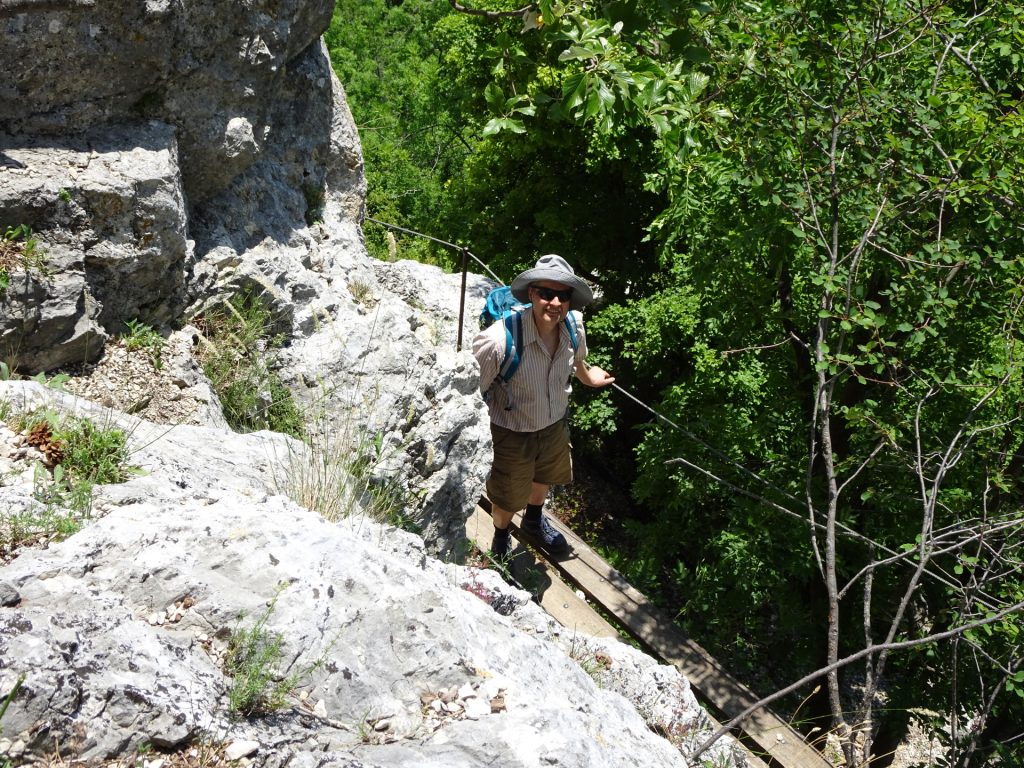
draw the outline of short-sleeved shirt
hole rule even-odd
[[[523,335],[519,368],[505,386],[498,379],[498,372],[504,357],[506,339],[504,323],[497,321],[477,335],[473,342],[473,353],[480,366],[480,387],[487,400],[492,423],[517,432],[533,432],[544,428],[563,418],[566,414],[571,390],[570,382],[578,364],[582,364],[587,354],[586,340],[581,314],[575,311],[578,345],[574,353],[568,330],[564,322],[559,325],[559,344],[553,356],[542,342],[531,311],[526,309],[523,313]]]

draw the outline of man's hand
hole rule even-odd
[[[597,366],[592,366],[588,367],[584,364],[577,366],[577,377],[581,382],[590,387],[599,388],[612,384],[615,380],[611,375],[601,368]]]

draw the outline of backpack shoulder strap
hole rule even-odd
[[[579,345],[578,332],[578,324],[571,309],[567,314],[564,322],[566,326],[574,353],[578,350]]]
[[[498,372],[498,377],[503,383],[507,383],[518,369],[520,362],[520,350],[522,346],[523,330],[522,309],[517,309],[505,313],[502,319],[505,330],[505,351],[502,363]]]

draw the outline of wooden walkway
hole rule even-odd
[[[565,535],[573,551],[563,558],[537,561],[530,553],[528,562],[539,566],[533,571],[544,574],[541,589],[532,591],[539,596],[541,605],[560,623],[583,633],[598,636],[618,636],[618,632],[587,601],[579,599],[574,588],[582,590],[590,600],[619,622],[623,629],[660,659],[677,667],[689,681],[696,694],[725,721],[735,717],[760,698],[732,676],[705,650],[679,629],[671,618],[663,613],[560,521],[549,518],[554,527]],[[798,732],[767,708],[761,708],[738,727],[760,757],[748,754],[751,766],[765,766],[764,760],[784,768],[834,768],[818,751],[806,743]],[[467,524],[467,532],[482,551],[487,551],[493,531],[489,514],[489,502],[483,498]],[[515,537],[534,546],[528,535],[514,526]],[[513,577],[524,568],[519,554],[512,566]]]

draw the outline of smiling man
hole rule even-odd
[[[489,407],[494,455],[487,486],[495,532],[491,548],[493,557],[505,559],[510,551],[509,526],[516,511],[525,509],[521,526],[553,554],[563,554],[569,549],[565,537],[553,529],[542,513],[550,486],[572,482],[572,468],[567,413],[572,375],[590,387],[604,387],[615,379],[599,367],[586,365],[587,345],[580,310],[594,299],[592,291],[560,255],[546,255],[512,281],[511,290],[516,299],[529,305],[522,310],[522,339],[517,341],[520,363],[513,376],[505,382],[498,376],[506,353],[506,327],[503,321],[494,322],[473,340],[473,353],[480,365],[480,386]]]

